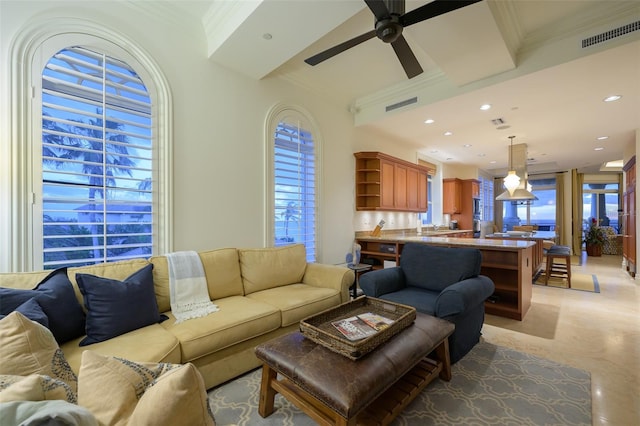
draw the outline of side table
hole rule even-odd
[[[371,270],[372,266],[373,265],[359,263],[361,264],[348,264],[347,267],[355,272],[355,280],[353,284],[348,288],[351,292],[351,296],[353,299],[357,298],[357,291],[359,287],[359,276],[363,273]]]

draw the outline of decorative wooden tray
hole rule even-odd
[[[363,296],[356,299],[307,318],[300,321],[300,330],[303,335],[317,343],[322,345],[335,352],[354,360],[360,358],[373,350],[378,346],[385,342],[411,324],[416,319],[416,311],[414,307],[409,306],[371,297]],[[394,321],[392,324],[370,336],[354,341],[348,339],[332,325],[332,322],[366,313],[368,312],[380,315]]]

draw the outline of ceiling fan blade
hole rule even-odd
[[[400,37],[393,42],[391,44],[407,75],[409,79],[410,79],[422,73],[423,70],[414,54],[413,53],[405,38],[401,35]]]
[[[365,0],[365,2],[376,18],[378,20],[385,17],[389,15],[389,11],[383,0]]]
[[[405,27],[412,25],[417,23],[455,10],[478,2],[482,0],[436,0],[432,2],[406,13],[400,17],[400,23]]]
[[[346,50],[355,46],[376,36],[376,32],[377,31],[373,30],[366,33],[330,48],[305,60],[306,63],[313,66],[318,64]]]

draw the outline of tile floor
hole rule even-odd
[[[593,425],[640,425],[640,274],[636,281],[623,270],[621,256],[604,255],[600,257],[588,257],[583,253],[581,266],[572,265],[572,272],[596,274],[600,287],[600,293],[595,293],[533,285],[532,306],[522,322],[488,315],[483,328],[483,337],[489,342],[550,359],[591,372]]]

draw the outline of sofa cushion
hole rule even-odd
[[[47,317],[48,327],[58,342],[62,343],[73,339],[84,334],[85,318],[81,305],[77,301],[73,287],[67,275],[67,268],[60,268],[50,273],[32,290],[26,290],[6,288],[2,288],[0,292],[1,303],[0,314],[6,315],[31,298],[37,298],[38,303]]]
[[[417,287],[408,287],[399,291],[388,293],[378,296],[381,299],[415,307],[417,311],[428,315],[435,316],[436,301],[438,297],[439,293],[427,290]]]
[[[240,249],[239,254],[241,271],[245,294],[250,294],[259,291],[290,284],[302,282],[306,267],[306,249],[301,243],[282,247],[258,249]]]
[[[84,351],[78,383],[79,393],[78,403],[91,411],[101,424],[116,425],[175,425],[179,424],[194,425],[214,425],[213,419],[207,405],[207,396],[202,377],[192,364],[185,365],[161,363],[136,363],[125,359],[102,356],[91,351]]]
[[[280,312],[276,307],[241,296],[233,296],[216,300],[220,310],[207,316],[193,319],[176,324],[173,315],[169,312],[166,312],[170,319],[160,324],[179,339],[182,353],[182,362],[188,362],[241,342],[277,329],[281,326],[281,317]]]
[[[162,318],[159,312],[155,296],[152,270],[154,265],[148,264],[122,281],[79,273],[76,277],[79,287],[84,297],[85,305],[87,309],[86,328],[86,337],[80,342],[81,346],[101,342],[130,331],[160,322]]]
[[[340,292],[334,289],[316,287],[304,284],[293,284],[289,285],[265,290],[253,293],[246,297],[277,307],[281,311],[282,321],[282,326],[287,326],[298,322],[302,319],[322,311],[341,304],[341,296]]]
[[[207,282],[208,292],[211,300],[215,300],[221,298],[231,296],[242,296],[244,293],[240,273],[240,269],[237,250],[233,248],[222,249],[199,252],[200,259],[203,265]],[[160,312],[166,312],[171,309],[170,302],[170,294],[168,264],[166,256],[155,256],[148,259],[154,266],[153,274],[156,296]]]
[[[81,338],[65,343],[60,346],[68,363],[74,371],[78,373],[81,363],[82,352],[88,350],[104,355],[115,356],[136,361],[181,363],[180,345],[176,337],[165,329],[159,324],[154,324],[118,336],[108,340],[86,346],[79,346]]]
[[[200,252],[199,254],[204,268],[209,290],[209,294],[212,300],[233,296],[244,296],[238,252],[236,248],[227,248]]]
[[[405,285],[439,292],[450,285],[468,278],[475,277],[480,273],[481,253],[478,249],[472,248],[450,247],[442,247],[413,243],[406,243],[403,249],[399,264],[405,276]]]
[[[54,379],[60,380],[66,383],[75,394],[77,387],[77,377],[71,369],[51,332],[43,326],[27,318],[19,312],[13,312],[0,321],[0,374],[4,375],[27,376],[33,374],[47,375]],[[70,399],[75,397],[69,396]]]

